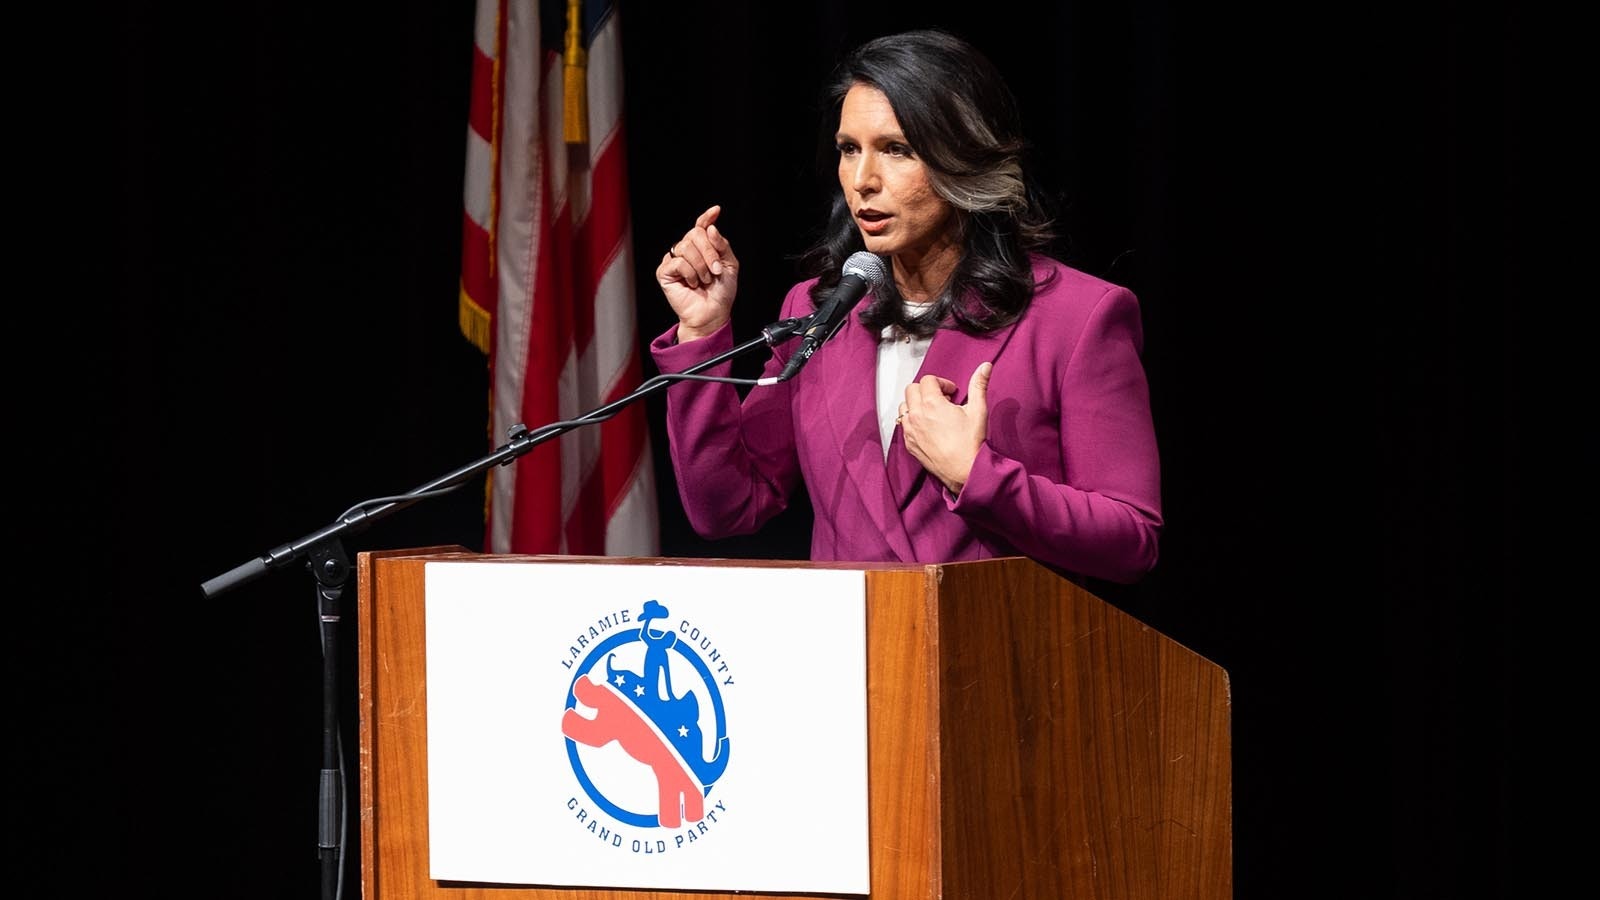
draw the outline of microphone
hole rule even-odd
[[[789,380],[802,368],[816,350],[835,333],[855,305],[866,293],[882,284],[887,275],[883,262],[878,256],[866,251],[856,251],[842,265],[842,280],[811,316],[799,348],[788,360],[779,376],[759,379],[758,384],[768,385]]]

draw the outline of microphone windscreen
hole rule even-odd
[[[880,257],[867,251],[857,251],[847,258],[842,268],[842,274],[847,275],[854,274],[866,281],[871,288],[876,288],[882,284],[887,276],[887,271],[883,261]]]

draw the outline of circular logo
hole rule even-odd
[[[620,631],[599,642],[579,664],[566,698],[562,727],[573,772],[591,801],[618,821],[640,827],[675,827],[702,819],[706,797],[727,766],[729,744],[721,691],[706,662],[675,631],[651,628],[652,621],[666,618],[670,612],[656,600],[646,602],[637,628]]]

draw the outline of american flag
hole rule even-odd
[[[522,423],[531,429],[581,415],[631,392],[642,380],[638,348],[623,119],[621,40],[617,4],[611,0],[478,0],[465,184],[460,318],[462,333],[489,356],[491,447],[503,444],[512,425]],[[604,423],[583,426],[539,445],[512,465],[492,470],[488,487],[485,548],[488,552],[650,556],[660,551],[654,480],[644,404],[635,402]]]

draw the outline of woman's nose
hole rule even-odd
[[[864,152],[858,159],[854,168],[852,181],[854,190],[862,194],[869,194],[877,192],[880,186],[875,163],[870,154]]]

